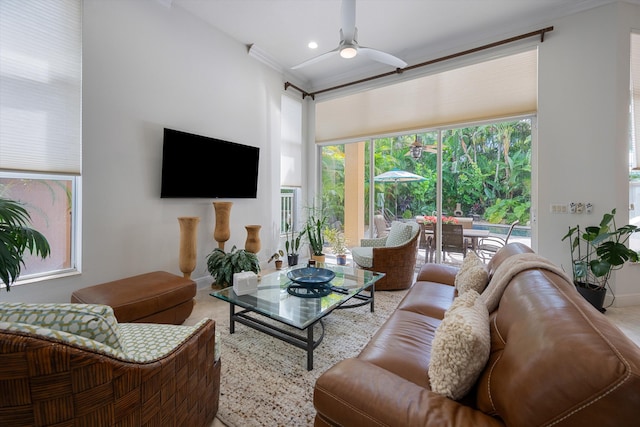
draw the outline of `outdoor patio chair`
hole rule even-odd
[[[420,227],[418,223],[414,221],[405,222],[393,221],[387,237],[361,240],[361,246],[351,248],[352,257],[359,268],[385,273],[385,277],[375,283],[376,290],[388,290],[407,289],[412,285],[417,253],[417,249]]]
[[[378,215],[374,215],[374,224],[376,233],[376,237],[380,238],[382,237],[386,237],[389,233],[386,219],[385,218],[382,214],[376,214]]]
[[[446,257],[447,254],[456,253],[462,254],[463,258],[466,256],[469,246],[469,242],[464,237],[463,225],[459,224],[442,224],[442,245],[443,257]]]
[[[504,238],[494,235],[484,238],[479,240],[476,251],[480,257],[484,262],[488,262],[495,254],[498,250],[507,244],[515,226],[519,223],[519,219],[510,224],[509,230]]]

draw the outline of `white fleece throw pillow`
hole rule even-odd
[[[489,282],[489,277],[488,270],[484,263],[477,256],[474,252],[470,252],[464,259],[462,265],[455,278],[455,286],[460,296],[468,290],[472,289],[481,294]]]
[[[475,290],[469,290],[456,298],[445,315],[443,320],[436,330],[432,344],[431,358],[428,371],[432,391],[455,400],[462,398],[467,394],[477,380],[488,360],[490,351],[490,338],[489,315],[486,305]]]

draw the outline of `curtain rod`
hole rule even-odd
[[[539,35],[541,43],[544,42],[545,33],[553,31],[555,27],[548,27],[495,42],[481,46],[445,56],[424,62],[402,68],[397,68],[393,71],[380,74],[343,84],[313,92],[307,92],[300,88],[289,82],[285,82],[284,87],[285,91],[290,87],[299,91],[304,99],[308,96],[315,100],[315,96],[319,94],[350,86],[397,74],[401,74],[408,71],[463,56],[467,55],[524,39]]]

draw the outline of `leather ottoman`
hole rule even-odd
[[[163,271],[156,271],[80,289],[73,292],[71,298],[72,303],[104,304],[112,307],[118,322],[123,323],[139,322],[144,323],[155,323],[182,324],[192,311],[197,288],[196,283],[192,280]]]

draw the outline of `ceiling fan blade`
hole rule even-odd
[[[350,43],[354,41],[356,36],[355,16],[356,10],[355,0],[343,0],[341,8],[341,34],[343,37],[343,42]]]
[[[340,47],[337,47],[337,48],[319,55],[292,67],[290,68],[293,70],[299,69],[315,63],[319,62],[339,53],[339,51]]]
[[[390,54],[374,49],[360,46],[358,49],[358,53],[366,57],[375,61],[390,65],[397,68],[405,68],[408,64],[404,61]]]

